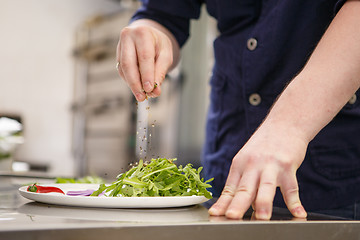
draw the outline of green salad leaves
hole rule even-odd
[[[211,199],[213,195],[206,189],[211,187],[210,183],[213,179],[213,178],[206,181],[200,177],[201,167],[194,169],[191,164],[188,164],[184,167],[173,164],[176,159],[156,158],[158,159],[153,159],[146,165],[141,159],[137,166],[124,173],[120,174],[115,182],[108,186],[101,184],[98,190],[93,193],[92,196],[97,196],[105,191],[105,196],[119,197],[117,196],[130,197],[165,196],[204,196],[209,199]]]
[[[96,184],[100,184],[105,183],[105,180],[103,178],[95,176],[85,176],[85,177],[77,179],[73,178],[65,178],[57,177],[55,183],[81,183]]]

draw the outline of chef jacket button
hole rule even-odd
[[[255,93],[254,93],[250,95],[249,98],[249,102],[252,106],[256,106],[260,104],[261,102],[261,98],[259,94]]]
[[[247,44],[247,48],[251,51],[255,50],[257,46],[257,40],[254,38],[250,38],[249,40],[248,38]]]
[[[348,102],[350,104],[355,104],[356,100],[357,102],[357,97],[355,93],[350,99]]]

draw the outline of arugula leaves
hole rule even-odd
[[[152,159],[150,163],[145,165],[141,159],[138,164],[138,165],[126,172],[118,175],[117,180],[108,186],[101,184],[98,190],[94,192],[91,196],[97,196],[105,191],[107,196],[118,197],[136,197],[159,196],[204,196],[209,199],[211,199],[213,195],[206,189],[213,187],[209,184],[213,179],[213,178],[206,181],[200,177],[201,167],[194,169],[191,164],[187,164],[184,168],[180,165],[178,168],[174,163],[175,159],[158,158],[156,159]]]
[[[100,177],[92,176],[86,176],[84,177],[79,179],[71,178],[65,178],[57,177],[55,183],[81,183],[98,184],[105,183],[105,180]]]

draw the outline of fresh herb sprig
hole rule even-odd
[[[213,178],[206,181],[200,177],[201,167],[197,169],[193,168],[191,164],[188,164],[184,167],[178,166],[173,162],[177,159],[156,158],[158,159],[153,159],[146,165],[141,159],[137,166],[124,173],[120,174],[115,182],[108,186],[101,184],[98,190],[93,193],[92,196],[96,196],[105,191],[107,196],[116,197],[136,197],[159,196],[204,196],[209,199],[211,199],[213,195],[206,189],[211,187],[210,183],[213,179]]]

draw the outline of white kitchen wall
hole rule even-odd
[[[74,172],[74,162],[71,149],[72,116],[70,111],[73,94],[74,62],[72,55],[72,50],[74,43],[74,33],[76,29],[85,19],[96,14],[116,11],[121,6],[114,1],[104,0],[0,0],[0,113],[20,114],[23,118],[25,126],[24,134],[26,142],[20,148],[16,155],[17,159],[34,163],[49,163],[51,174],[71,176]]]

